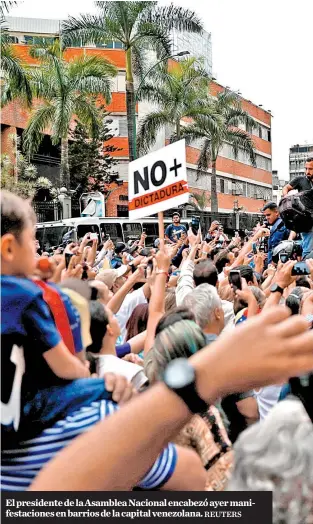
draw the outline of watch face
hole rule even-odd
[[[195,373],[193,368],[184,358],[180,358],[174,360],[170,362],[165,371],[164,375],[164,379],[167,385],[172,389],[179,389],[189,385],[193,383],[195,379]]]

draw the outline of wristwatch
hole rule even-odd
[[[206,402],[199,396],[196,390],[196,381],[195,370],[186,358],[177,358],[170,362],[165,369],[163,376],[163,380],[166,386],[182,399],[192,413],[201,413],[207,410],[208,406]]]
[[[270,287],[270,291],[271,293],[280,292],[278,293],[282,294],[284,293],[284,289],[281,287],[276,283],[275,283]]]

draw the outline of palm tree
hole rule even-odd
[[[14,97],[24,97],[28,105],[30,105],[32,101],[32,95],[27,75],[27,71],[23,66],[20,60],[16,54],[9,35],[6,28],[1,27],[1,63],[0,67],[1,71],[1,79],[2,83],[1,88],[1,108],[7,103],[13,100]],[[0,22],[4,22],[2,18]]]
[[[202,230],[204,225],[203,223],[204,221],[204,212],[210,199],[210,198],[207,197],[205,192],[204,191],[200,193],[191,193],[190,196],[191,198],[189,202],[189,206],[192,206],[195,212],[199,214],[200,218],[200,225]]]
[[[197,115],[205,113],[209,118],[210,110],[208,103],[208,90],[209,76],[203,68],[201,61],[194,58],[188,58],[166,70],[161,66],[153,73],[149,81],[142,86],[139,94],[140,98],[144,99],[157,104],[158,108],[145,116],[140,123],[137,140],[138,144],[138,149],[142,152],[146,152],[155,142],[158,131],[166,126],[171,126],[175,131],[175,140],[181,139],[182,121],[183,117],[195,118]]]
[[[130,160],[134,160],[134,121],[135,107],[134,76],[142,77],[146,58],[145,50],[150,49],[154,50],[160,59],[171,54],[171,42],[169,33],[172,28],[194,32],[202,32],[202,23],[193,11],[171,5],[164,7],[158,6],[158,2],[154,1],[99,1],[95,4],[101,9],[99,15],[81,15],[79,19],[71,17],[63,25],[63,37],[66,42],[77,42],[78,38],[81,44],[105,42],[112,40],[120,42],[125,50],[126,54],[126,97],[129,153]]]
[[[96,56],[82,56],[70,62],[65,62],[58,41],[53,46],[43,49],[33,48],[31,53],[40,59],[41,63],[40,67],[32,70],[30,74],[30,81],[34,97],[39,99],[40,103],[33,111],[23,135],[23,146],[29,157],[36,152],[42,140],[45,130],[51,129],[52,143],[56,145],[61,141],[60,186],[70,187],[68,149],[68,139],[71,123],[75,117],[83,123],[92,137],[98,136],[101,115],[95,104],[96,96],[101,93],[107,103],[111,101],[111,78],[117,74],[116,68],[111,63],[104,59]]]
[[[247,129],[251,129],[255,126],[255,122],[246,111],[242,109],[238,95],[226,89],[215,98],[211,97],[209,102],[211,106],[212,113],[214,117],[203,114],[195,116],[193,123],[182,129],[182,134],[189,142],[198,139],[202,140],[202,146],[198,161],[198,174],[201,175],[211,167],[211,210],[213,215],[216,215],[218,211],[218,204],[216,178],[216,164],[219,153],[224,143],[228,142],[236,159],[240,150],[247,155],[254,166],[256,159],[254,142],[250,134],[237,126],[244,123]]]

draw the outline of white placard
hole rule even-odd
[[[189,201],[189,192],[187,180],[185,140],[181,140],[158,150],[153,152],[145,156],[135,160],[129,164],[129,219],[135,219],[141,218],[176,207]]]

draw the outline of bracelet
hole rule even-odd
[[[156,274],[164,274],[168,275],[168,271],[164,270],[158,270],[157,269]]]

